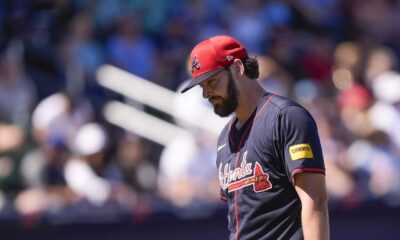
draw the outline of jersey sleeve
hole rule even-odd
[[[301,172],[308,172],[325,173],[325,169],[322,151],[319,137],[316,124],[314,120],[307,110],[299,106],[289,106],[281,110],[280,115],[280,122],[278,131],[280,136],[283,140],[281,142],[283,145],[282,152],[283,150],[284,163],[289,180],[293,184],[294,175]]]

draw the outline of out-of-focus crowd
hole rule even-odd
[[[189,50],[199,41],[217,34],[231,34],[246,45],[251,55],[257,57],[260,67],[260,83],[267,90],[296,100],[310,110],[318,124],[327,170],[327,185],[332,205],[350,208],[367,201],[379,201],[392,206],[400,206],[400,79],[398,58],[400,54],[400,1],[389,0],[122,0],[1,0],[0,8],[0,216],[33,216],[62,212],[67,215],[78,209],[84,212],[87,205],[97,209],[106,206],[119,210],[149,213],[161,206],[197,209],[203,214],[205,206],[218,206],[219,186],[214,162],[216,135],[184,124],[192,136],[180,137],[165,146],[160,145],[107,122],[103,115],[103,106],[110,100],[122,101],[174,124],[181,124],[177,120],[100,86],[96,78],[96,71],[102,64],[111,64],[176,92],[189,75],[186,67]],[[189,121],[197,116],[196,106],[206,104],[197,90],[178,98],[176,110]]]

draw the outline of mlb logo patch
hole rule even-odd
[[[290,156],[293,161],[296,160],[307,158],[314,158],[313,155],[313,153],[310,144],[298,144],[290,147],[289,146],[289,150]]]

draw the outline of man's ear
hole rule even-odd
[[[233,69],[235,73],[236,74],[240,76],[243,76],[245,73],[244,65],[242,61],[239,59],[235,59],[234,62],[234,69]]]

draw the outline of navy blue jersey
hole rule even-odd
[[[294,174],[305,171],[310,172],[325,173],[323,158],[319,139],[315,122],[311,115],[300,105],[283,97],[267,93],[260,102],[251,117],[238,130],[235,126],[237,119],[233,119],[222,131],[218,141],[217,165],[219,172],[219,177],[221,188],[221,199],[228,202],[228,220],[230,233],[230,239],[238,239],[242,240],[249,239],[303,239],[301,224],[301,203],[294,187]]]

